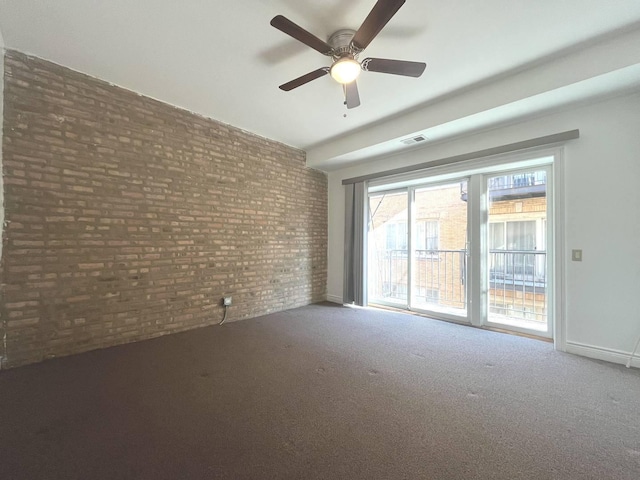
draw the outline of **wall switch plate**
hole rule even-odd
[[[582,260],[582,250],[580,249],[576,249],[572,250],[572,261],[576,261],[581,262]]]
[[[226,306],[230,306],[232,303],[232,297],[230,296],[226,297],[223,297],[223,305]]]

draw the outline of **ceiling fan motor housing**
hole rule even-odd
[[[328,43],[333,49],[332,56],[336,59],[346,56],[356,57],[360,52],[354,49],[351,43],[351,41],[356,32],[355,30],[347,29],[343,29],[335,32],[329,38]]]

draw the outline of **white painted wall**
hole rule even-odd
[[[573,129],[580,129],[581,137],[564,145],[565,173],[564,192],[558,192],[565,197],[565,252],[567,351],[623,363],[640,335],[640,253],[637,247],[640,241],[640,92],[579,107],[425,148],[420,150],[329,173],[329,251],[328,300],[341,301],[342,290],[344,199],[342,179],[479,150]],[[583,248],[583,262],[570,262],[570,249]]]

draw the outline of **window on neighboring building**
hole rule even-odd
[[[416,243],[416,250],[421,251],[431,251],[439,249],[439,225],[438,221],[423,221],[417,222]]]
[[[489,224],[489,246],[491,253],[491,265],[492,279],[498,279],[504,276],[510,277],[517,275],[530,277],[535,273],[539,275],[544,274],[544,264],[545,258],[543,254],[536,254],[539,250],[544,252],[544,231],[546,224],[540,223],[541,232],[537,232],[536,220],[522,221],[497,222]],[[538,249],[540,243],[543,247]]]
[[[421,297],[428,303],[432,303],[439,304],[439,290],[435,288],[429,288],[422,286],[417,286],[417,297]]]
[[[536,221],[514,221],[508,222],[490,223],[489,228],[489,246],[491,250],[536,250]]]
[[[439,225],[438,221],[424,221],[417,222],[416,243],[415,249],[419,252],[425,252],[438,250],[439,246]],[[390,223],[386,225],[386,250],[407,250],[408,236],[407,224],[402,222]]]
[[[398,222],[396,223],[390,223],[386,225],[386,250],[407,250],[407,222]]]

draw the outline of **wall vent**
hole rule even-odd
[[[401,144],[402,143],[406,145],[413,145],[428,140],[428,138],[423,135],[418,135],[416,136],[401,140]]]

